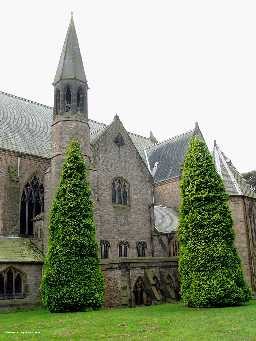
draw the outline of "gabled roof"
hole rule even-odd
[[[67,79],[76,79],[82,82],[87,83],[85,74],[81,55],[77,36],[74,23],[73,16],[71,18],[63,47],[59,62],[54,81],[54,84],[58,83],[60,80]]]
[[[145,153],[147,157],[149,167],[155,182],[159,182],[167,180],[173,178],[181,176],[181,169],[184,162],[185,155],[188,149],[190,141],[194,135],[199,135],[202,139],[203,137],[197,123],[196,122],[195,128],[189,131],[165,141],[157,144],[145,150]]]
[[[238,195],[256,198],[256,194],[250,187],[250,186],[237,170],[232,163],[220,149],[215,140],[214,147],[213,156],[216,168],[220,176],[222,177],[226,191],[230,195]]]
[[[47,158],[51,158],[51,127],[53,116],[53,108],[29,100],[5,93],[0,91],[0,123],[1,127],[0,132],[0,148],[8,150]],[[145,159],[144,149],[155,144],[150,139],[129,132],[129,134],[132,140],[141,156]],[[107,125],[93,120],[89,120],[90,132],[90,137],[91,143],[94,143],[102,132],[107,128]]]
[[[0,236],[0,262],[33,262],[42,263],[43,259],[42,255],[38,249],[32,244],[30,240],[26,238],[16,237],[4,237]]]

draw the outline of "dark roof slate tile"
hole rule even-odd
[[[12,95],[0,91],[0,122],[1,126],[0,133],[0,148],[41,157],[50,158],[51,156],[51,126],[53,115],[53,109],[50,107]],[[131,133],[129,133],[132,140],[143,159],[145,162],[145,156],[144,149],[155,144],[150,139]],[[104,130],[107,128],[107,125],[93,120],[89,120],[91,144],[93,144]]]
[[[195,134],[202,135],[198,127],[194,128],[196,129],[191,130],[161,143],[155,145],[147,149],[146,152],[149,167],[155,182],[159,182],[163,181],[180,176],[182,167],[184,161],[185,155],[188,149],[190,141]]]

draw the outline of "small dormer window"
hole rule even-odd
[[[124,141],[123,137],[120,133],[115,137],[114,142],[119,148],[125,144]]]

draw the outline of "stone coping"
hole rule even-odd
[[[135,268],[138,267],[144,268],[157,266],[165,264],[165,265],[176,264],[177,264],[179,258],[175,257],[137,257],[135,258],[129,258],[101,259],[100,261],[100,265],[101,265],[103,269],[111,269],[109,268],[115,269],[119,268],[119,269],[127,267]]]

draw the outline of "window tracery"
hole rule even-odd
[[[25,235],[33,235],[33,227],[34,223],[33,219],[39,214],[44,211],[44,187],[35,175],[31,180],[31,181],[26,184],[22,193],[21,199],[20,220],[20,234]]]
[[[121,178],[117,178],[113,180],[112,185],[112,203],[115,204],[124,205],[128,205],[129,201],[129,185],[125,179]]]
[[[109,251],[110,245],[109,241],[105,240],[101,240],[100,243],[101,254],[101,258],[104,259],[109,258]]]
[[[119,257],[128,257],[128,253],[129,243],[126,241],[121,241],[119,244]]]
[[[7,269],[1,272],[0,273],[0,299],[8,299],[23,298],[24,296],[24,286],[23,282],[22,275],[20,272],[13,268],[7,268]]]
[[[147,247],[147,243],[144,241],[138,241],[136,245],[137,253],[138,257],[145,257],[145,250]]]

